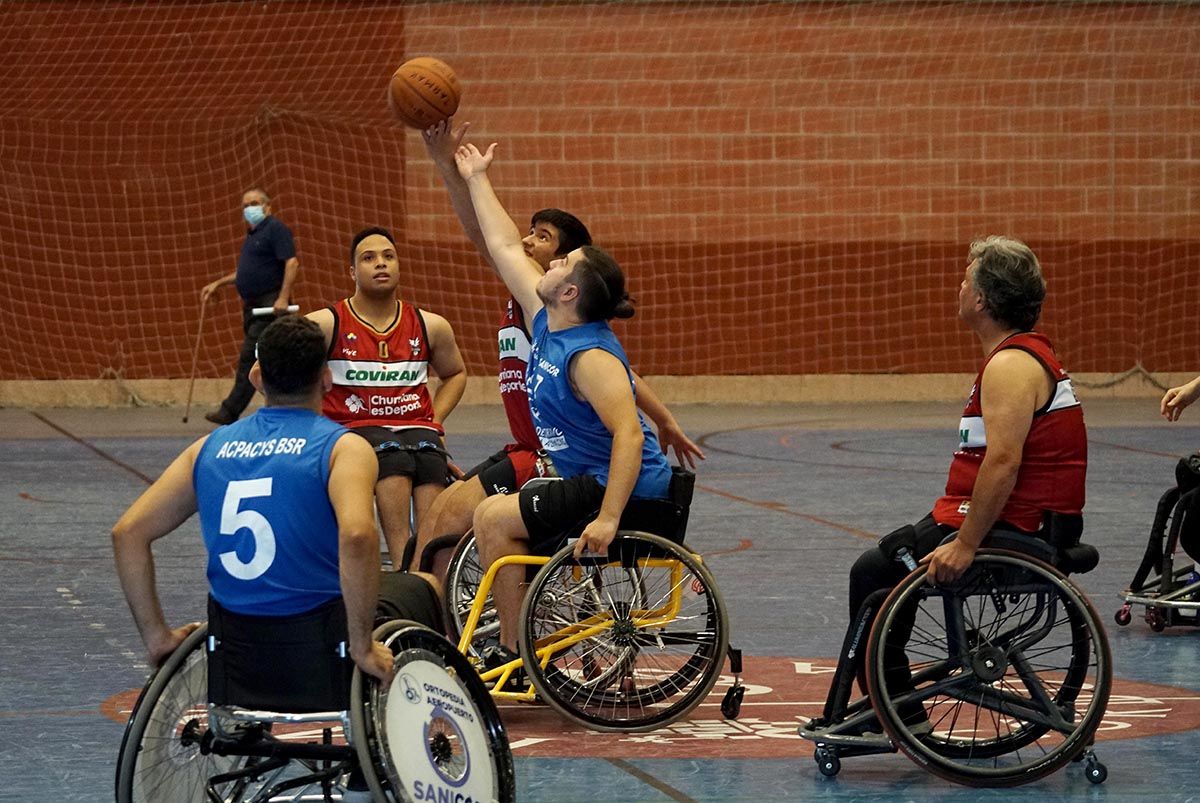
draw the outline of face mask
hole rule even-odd
[[[262,206],[260,205],[252,205],[243,208],[243,213],[245,221],[252,227],[256,226],[262,222],[266,216]]]

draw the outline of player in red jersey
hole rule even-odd
[[[1005,530],[1037,535],[1048,512],[1079,516],[1083,508],[1088,446],[1082,410],[1068,376],[1046,336],[1032,331],[1040,315],[1046,287],[1036,255],[1023,242],[994,236],[972,243],[958,298],[958,316],[980,341],[985,359],[969,395],[959,427],[959,443],[952,460],[944,495],[935,502],[932,512],[912,527],[914,557],[929,565],[928,578],[933,584],[954,582],[970,565],[977,550],[991,531]],[[861,668],[865,649],[858,649],[858,639],[869,630],[875,611],[866,603],[871,593],[895,586],[908,572],[877,546],[863,553],[851,569],[849,588],[850,624],[834,685],[848,681],[845,671]],[[909,682],[907,660],[895,662],[890,689]],[[920,724],[924,708],[905,714],[911,724]],[[830,723],[818,718],[804,727],[817,731]],[[908,638],[894,629],[888,640],[906,644]]]
[[[319,324],[329,347],[329,364],[333,374],[333,387],[324,398],[322,413],[370,441],[379,459],[379,478],[376,488],[376,502],[389,553],[397,563],[410,536],[410,512],[419,524],[447,482],[447,456],[441,444],[442,423],[460,401],[466,385],[465,367],[450,324],[442,316],[419,309],[397,298],[400,270],[394,239],[386,229],[373,226],[354,235],[350,250],[355,295],[307,316]],[[426,384],[430,368],[441,380],[437,395],[431,395]]]
[[[525,386],[525,374],[530,345],[527,319],[520,305],[510,295],[501,319],[498,337],[500,364],[499,385],[513,442],[477,466],[438,497],[426,520],[419,527],[416,545],[410,567],[416,569],[425,547],[439,536],[465,533],[471,526],[474,509],[487,497],[499,493],[515,493],[527,480],[544,475],[549,466],[543,455],[531,418]],[[466,184],[459,174],[453,155],[469,127],[468,122],[453,130],[450,119],[423,131],[426,147],[450,194],[451,203],[468,237],[495,273],[496,268],[479,226]],[[551,261],[592,242],[588,230],[576,216],[558,209],[543,209],[533,214],[528,234],[522,241],[527,257],[545,273]],[[678,460],[694,468],[696,459],[705,459],[701,449],[685,435],[669,410],[641,377],[634,373],[637,406],[654,422],[663,450],[673,449]]]

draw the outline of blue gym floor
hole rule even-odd
[[[817,713],[846,621],[845,574],[858,553],[880,534],[925,515],[944,482],[961,406],[949,403],[746,407],[695,406],[676,410],[682,424],[710,455],[700,470],[687,539],[714,570],[733,621],[734,644],[744,649],[750,693],[737,723],[722,723],[716,708],[721,686],[692,719],[661,732],[622,738],[581,732],[542,708],[502,708],[514,746],[520,801],[787,800],[997,800],[1013,792],[956,788],[896,755],[846,759],[836,780],[818,775],[808,744],[795,738],[795,726]],[[117,585],[107,533],[122,511],[190,440],[209,428],[203,423],[180,424],[181,410],[0,410],[0,748],[5,769],[0,801],[94,801],[110,799],[123,705],[148,674],[141,645]],[[1192,628],[1152,633],[1137,609],[1128,628],[1112,625],[1118,591],[1129,582],[1142,554],[1158,496],[1171,484],[1176,457],[1200,446],[1200,409],[1171,426],[1158,419],[1156,401],[1085,401],[1091,447],[1085,539],[1101,549],[1101,567],[1079,579],[1110,631],[1117,681],[1096,752],[1110,770],[1106,784],[1092,787],[1075,765],[1021,791],[1038,799],[1191,800],[1194,756],[1200,753],[1200,651]],[[159,586],[169,620],[175,624],[203,618],[203,550],[194,521],[156,549]],[[451,451],[460,465],[472,465],[504,440],[503,422],[494,409],[457,412],[449,421]]]

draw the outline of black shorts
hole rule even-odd
[[[566,479],[552,479],[527,485],[519,492],[519,505],[522,519],[528,533],[531,552],[535,554],[551,554],[562,546],[570,532],[594,518],[602,503],[605,489],[594,476],[584,475]]]
[[[423,428],[412,428],[395,431],[381,426],[369,426],[350,429],[369,442],[376,453],[379,464],[379,479],[395,476],[404,476],[410,478],[414,487],[429,484],[446,485],[448,476],[448,458],[436,432]]]
[[[376,626],[386,621],[396,619],[407,619],[429,627],[440,633],[444,632],[442,618],[440,601],[432,585],[422,577],[412,574],[397,572],[381,572],[379,599],[376,614]]]

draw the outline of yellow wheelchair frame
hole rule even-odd
[[[458,650],[468,656],[497,573],[508,566],[541,567],[530,585],[522,611],[523,633],[520,656],[500,666],[480,669],[481,679],[492,686],[492,696],[499,700],[529,702],[542,698],[562,714],[596,730],[639,731],[660,727],[687,714],[706,697],[720,674],[727,651],[732,659],[735,680],[721,707],[729,719],[737,716],[743,691],[740,681],[740,656],[728,647],[728,617],[714,581],[702,558],[669,540],[640,531],[620,530],[608,557],[585,557],[576,561],[569,544],[553,556],[511,555],[499,559],[482,574],[458,642]],[[693,645],[695,650],[669,680],[646,697],[656,706],[682,690],[682,696],[668,705],[645,710],[636,690],[604,691],[591,695],[607,700],[601,711],[582,711],[571,696],[559,694],[546,677],[554,672],[552,662],[583,643],[596,638],[622,641],[624,652],[635,655],[621,681],[634,686],[638,655],[668,646]],[[610,598],[608,608],[588,613],[582,618],[555,626],[552,632],[534,638],[529,635],[537,595],[553,574],[564,571],[581,587],[586,575],[616,568],[641,582],[653,571],[664,591],[651,601],[646,597],[624,609]],[[523,691],[507,691],[509,679],[524,668],[532,684]],[[670,633],[673,623],[703,619],[704,627],[695,633]],[[624,708],[625,716],[611,717],[608,712]]]

